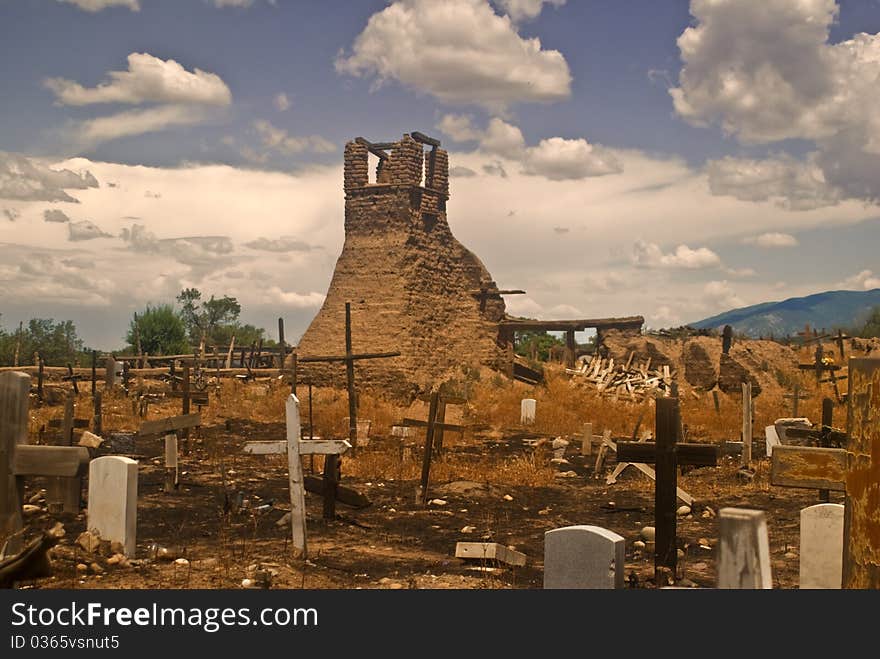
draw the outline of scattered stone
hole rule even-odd
[[[378,583],[381,585],[384,585],[389,583],[393,580],[387,577],[382,577],[384,578],[379,579]]]
[[[640,533],[641,537],[647,542],[654,542],[656,533],[654,526],[646,526],[642,528]]]
[[[555,475],[556,478],[574,478],[578,477],[578,474],[574,471],[567,471],[563,472],[560,472]]]
[[[173,561],[176,566],[183,567],[189,566],[190,562],[185,558],[178,558]]]
[[[77,572],[85,572],[88,570],[88,566],[86,564],[82,563],[77,563],[76,568]]]
[[[755,470],[747,467],[742,467],[736,472],[736,476],[739,481],[744,483],[748,483],[752,482],[755,476],[756,472]]]
[[[30,497],[27,502],[30,504],[36,504],[45,498],[46,490],[41,489]]]
[[[31,504],[26,504],[22,506],[22,511],[24,516],[31,516],[39,513],[43,510],[40,506]]]
[[[394,582],[389,585],[389,589],[394,590],[403,589],[403,585],[398,582]]]
[[[685,516],[691,514],[691,509],[690,507],[686,505],[681,505],[677,510],[677,515],[680,516]]]
[[[291,519],[291,513],[287,511],[280,519],[275,522],[275,525],[280,528],[290,525]]]
[[[791,560],[796,559],[798,558],[798,554],[790,551],[784,554],[784,558]]]
[[[565,448],[569,446],[569,441],[566,440],[560,437],[556,437],[552,442],[552,449],[556,450]]]
[[[461,529],[461,533],[465,533],[468,534],[473,533],[476,529],[476,527],[472,526],[465,526]]]
[[[439,506],[443,506],[447,505],[447,501],[442,499],[432,499],[429,503],[432,505]]]
[[[550,461],[551,464],[556,465],[567,465],[571,464],[567,459],[563,458],[552,458]]]
[[[548,515],[551,511],[551,507],[547,506],[549,507],[539,510],[538,513],[540,515]]]
[[[252,579],[246,578],[242,580],[241,584],[243,588],[253,588],[254,586],[254,582]]]
[[[509,494],[505,494],[502,498],[506,501],[513,501],[513,497],[510,495]]]
[[[84,431],[81,436],[78,442],[78,446],[84,446],[90,448],[98,448],[104,440],[102,438],[88,431]]]
[[[124,560],[124,556],[120,553],[116,553],[106,560],[108,565],[115,565],[119,564]]]
[[[681,549],[677,549],[677,558],[679,559],[683,559],[685,556],[685,552]]]
[[[110,552],[114,554],[124,554],[125,550],[124,545],[120,542],[116,541],[112,541],[110,544]]]
[[[634,549],[639,550],[644,550],[646,547],[646,543],[640,540],[636,540],[633,544]]]
[[[103,574],[105,570],[96,562],[92,562],[89,566],[89,570],[94,574]]]
[[[688,579],[683,579],[677,582],[678,587],[691,588],[697,588],[698,584]]]
[[[101,541],[100,536],[89,531],[83,531],[77,538],[75,543],[88,553],[95,553],[99,548]]]

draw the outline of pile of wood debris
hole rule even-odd
[[[620,399],[642,400],[646,396],[664,395],[671,391],[676,372],[667,364],[651,369],[652,358],[648,357],[642,364],[634,363],[635,352],[630,352],[625,363],[621,362],[615,363],[614,358],[603,358],[596,353],[591,357],[582,357],[578,367],[574,369],[566,369],[566,373],[575,377],[577,381],[594,385],[602,395]]]

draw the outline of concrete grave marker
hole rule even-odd
[[[611,531],[597,526],[577,525],[550,530],[545,533],[544,554],[544,589],[619,589],[624,587],[625,542],[623,537]]]
[[[104,540],[121,543],[124,547],[124,554],[129,557],[134,556],[136,545],[138,463],[131,459],[119,456],[104,456],[91,461],[89,465],[89,488],[87,529],[97,533]]]
[[[780,445],[780,440],[775,425],[770,425],[765,427],[766,457],[772,457],[773,448]]]
[[[718,573],[718,589],[771,589],[772,585],[768,533],[764,511],[736,508],[723,508],[719,511],[720,547],[720,555]]]
[[[521,424],[530,424],[534,423],[536,414],[536,399],[522,399],[521,404]]]
[[[824,503],[811,506],[802,510],[800,517],[800,577],[799,588],[804,589],[840,589],[842,581],[844,513],[845,506],[841,504]]]

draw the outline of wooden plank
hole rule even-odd
[[[607,329],[615,328],[626,329],[632,329],[641,328],[645,319],[641,316],[632,316],[630,317],[586,319],[578,320],[549,320],[541,321],[537,320],[515,319],[501,321],[499,325],[502,330],[522,331],[527,330],[563,331],[571,329],[581,331],[588,328]]]
[[[302,455],[342,455],[352,448],[352,444],[347,440],[325,440],[316,439],[312,440],[300,440],[299,453]]]
[[[505,563],[514,566],[524,566],[527,558],[525,554],[511,549],[498,543],[488,542],[460,542],[456,543],[455,556],[459,558],[484,560],[492,560]]]
[[[11,537],[23,528],[21,501],[23,494],[23,482],[15,477],[13,469],[13,460],[19,448],[26,444],[29,418],[28,409],[29,403],[30,377],[24,373],[11,371],[0,373],[0,548],[9,537],[7,550],[11,553],[17,552],[22,545],[20,536]]]
[[[460,432],[464,432],[465,427],[460,425],[436,422],[430,425],[435,428],[442,428],[443,430],[447,430]],[[412,427],[428,427],[429,423],[426,421],[408,418],[404,418],[400,425]]]
[[[441,143],[439,140],[430,137],[418,131],[412,131],[410,134],[413,139],[421,143],[426,144],[433,147],[440,147]]]
[[[144,422],[141,426],[138,432],[138,437],[164,434],[178,430],[200,426],[201,424],[201,417],[199,413],[193,413],[151,421]]]
[[[770,483],[776,486],[839,491],[845,491],[846,467],[846,452],[842,449],[835,449],[778,445],[773,448]]]
[[[350,359],[358,360],[369,359],[375,359],[393,357],[402,355],[399,351],[393,351],[391,352],[361,353],[356,353],[349,356],[344,355],[328,356],[312,356],[298,357],[298,363],[325,362],[344,362]],[[260,369],[268,372],[271,369]],[[258,369],[252,369],[255,371]]]
[[[307,556],[306,519],[305,496],[301,459],[298,450],[301,439],[301,426],[299,402],[295,395],[290,394],[285,404],[288,454],[289,486],[291,505],[292,544],[294,557],[305,560]]]
[[[752,413],[752,387],[750,382],[744,382],[741,384],[742,394],[742,433],[743,449],[741,455],[741,464],[746,467],[750,465],[752,453],[752,432],[753,428]]]
[[[705,466],[713,466],[717,464],[718,447],[712,444],[682,443],[676,445],[676,461],[678,465]],[[655,464],[656,459],[657,448],[655,442],[617,442],[616,448],[618,462]]]
[[[356,508],[363,508],[368,507],[371,503],[367,497],[354,489],[337,483],[335,490],[336,498],[337,502]],[[316,494],[323,495],[324,491],[324,483],[322,477],[307,475],[304,477],[305,491]]]
[[[70,478],[82,475],[90,460],[89,453],[87,447],[71,446],[49,446],[23,445],[17,446],[12,464],[12,473],[18,476],[44,476]]]
[[[654,447],[656,468],[654,517],[655,515],[655,584],[669,585],[663,571],[670,570],[670,576],[675,577],[677,561],[676,530],[677,518],[676,493],[678,470],[678,459],[677,442],[681,426],[678,398],[658,398],[656,402],[655,431],[656,443]],[[618,460],[623,452],[622,445],[618,442]],[[636,442],[636,446],[646,446]]]
[[[255,441],[247,442],[243,449],[243,453],[258,455],[287,454],[287,440],[271,440],[269,441]]]

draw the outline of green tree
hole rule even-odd
[[[861,329],[854,333],[863,338],[880,337],[880,307],[874,307],[869,314]]]
[[[532,354],[532,346],[535,345],[538,360],[548,361],[551,347],[556,346],[565,346],[564,341],[544,331],[527,330],[527,331],[518,332],[514,348],[516,353],[525,357],[531,358]]]
[[[186,288],[177,296],[177,300],[181,305],[181,315],[190,339],[194,343],[199,343],[204,335],[209,342],[217,344],[222,343],[221,336],[214,336],[218,329],[229,326],[237,327],[241,306],[234,297],[224,296],[218,299],[213,296],[207,301],[202,301],[202,293],[194,288]]]
[[[141,350],[149,355],[164,355],[185,353],[189,351],[186,329],[183,320],[170,304],[152,306],[148,304],[146,309],[133,317],[125,339],[131,348],[136,349],[136,330],[139,335]]]
[[[53,319],[34,318],[29,320],[20,333],[17,328],[12,333],[0,329],[0,363],[7,365],[14,365],[14,354],[17,345],[19,353],[19,364],[32,364],[34,353],[38,352],[45,363],[51,365],[62,365],[83,360],[85,352],[83,342],[78,336],[74,323],[69,320],[57,322]]]

